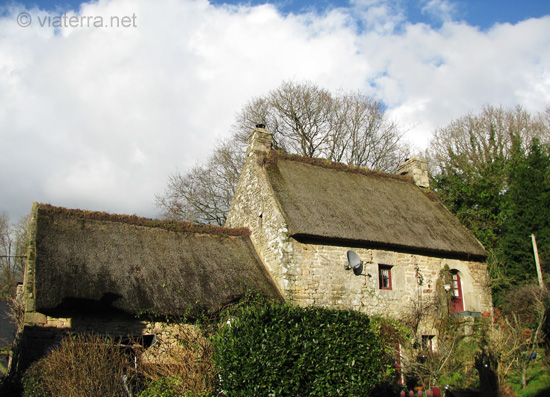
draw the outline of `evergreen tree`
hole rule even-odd
[[[502,210],[504,197],[502,193],[505,189],[506,179],[504,171],[506,162],[504,158],[495,158],[493,162],[485,164],[474,172],[465,172],[460,169],[447,169],[445,173],[434,176],[434,188],[442,201],[476,237],[486,248],[490,249],[498,245],[499,233],[502,227]]]
[[[550,271],[550,205],[549,188],[550,108],[545,113],[532,115],[521,108],[509,109],[485,106],[479,114],[469,114],[454,121],[435,132],[426,153],[433,177],[433,187],[441,200],[480,241],[489,253],[488,264],[492,280],[493,300],[498,307],[504,292],[536,277],[531,238],[531,233],[536,234],[543,270]]]
[[[533,280],[537,277],[532,245],[531,234],[535,234],[541,260],[541,266],[548,271],[550,250],[550,154],[547,148],[541,145],[538,139],[533,139],[528,153],[522,152],[518,145],[509,164],[509,178],[508,187],[505,197],[503,230],[499,250],[504,263],[504,272],[515,284]]]
[[[485,106],[479,114],[469,114],[454,121],[445,127],[435,131],[426,154],[432,168],[431,172],[434,177],[434,188],[442,201],[460,220],[465,226],[469,228],[489,251],[498,247],[503,224],[504,193],[506,192],[509,177],[507,165],[513,156],[515,146],[519,145],[526,152],[533,137],[540,137],[544,142],[548,141],[550,126],[541,121],[541,117],[534,117],[520,107],[509,109],[499,107]]]

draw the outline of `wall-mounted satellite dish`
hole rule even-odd
[[[348,265],[345,265],[345,270],[353,270],[354,274],[358,276],[362,274],[363,268],[363,262],[357,254],[352,250],[348,250],[347,253],[347,257]]]

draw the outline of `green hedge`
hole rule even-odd
[[[221,378],[220,388],[229,396],[347,395],[368,395],[383,376],[381,358],[383,354],[379,340],[370,330],[369,319],[366,315],[352,311],[339,311],[313,307],[301,308],[285,304],[281,305],[267,303],[257,307],[246,307],[234,312],[227,322],[223,322],[214,338],[214,356]]]

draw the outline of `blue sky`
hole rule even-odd
[[[358,91],[384,102],[388,116],[402,127],[407,143],[419,152],[429,147],[432,134],[460,116],[480,111],[484,105],[511,107],[519,105],[536,115],[550,107],[550,0],[513,1],[387,0],[245,2],[194,0],[103,0],[95,2],[42,1],[10,2],[0,6],[0,141],[4,149],[0,159],[0,210],[15,219],[29,212],[32,200],[67,207],[156,217],[155,195],[163,192],[171,172],[184,172],[205,159],[215,143],[230,136],[236,113],[253,97],[263,95],[288,80],[308,81],[330,90]],[[70,26],[56,26],[54,18],[64,13],[77,23]],[[122,27],[108,24],[115,18],[136,22]]]
[[[452,6],[454,15],[456,19],[485,30],[490,28],[496,23],[516,23],[523,20],[545,16],[550,14],[550,1],[546,0],[458,0],[447,2]],[[300,0],[296,1],[288,0],[275,1],[257,0],[242,1],[238,0],[210,0],[211,4],[220,5],[224,4],[235,5],[248,5],[255,6],[271,2],[282,14],[295,13],[300,13],[314,10],[321,13],[328,8],[343,7],[350,7],[350,0]],[[441,19],[432,18],[423,9],[430,1],[413,1],[403,0],[396,3],[405,10],[408,21],[412,23],[422,22],[435,26],[441,26]],[[68,10],[78,10],[82,1],[44,0],[20,1],[28,7],[38,6],[43,9],[64,12]]]

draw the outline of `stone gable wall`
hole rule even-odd
[[[247,157],[226,223],[226,227],[248,227],[251,231],[251,239],[260,258],[267,266],[270,273],[285,296],[295,288],[289,283],[292,278],[288,276],[294,269],[288,266],[291,261],[292,246],[288,236],[288,227],[278,203],[269,184],[265,170],[256,164],[258,160],[257,155],[251,152]]]

